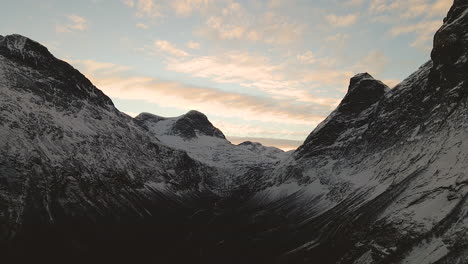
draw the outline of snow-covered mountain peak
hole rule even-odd
[[[225,140],[224,134],[209,121],[207,117],[203,113],[193,110],[192,110],[187,113],[178,117],[167,118],[147,113],[143,113],[135,117],[136,122],[151,131],[157,131],[158,136],[166,135],[173,136],[178,136],[186,140],[194,139],[203,136],[213,137]]]
[[[206,115],[200,112],[192,110],[185,114],[177,117],[166,118],[147,113],[142,113],[135,118],[136,123],[147,130],[162,143],[169,147],[185,151],[191,158],[218,169],[219,173],[218,181],[225,185],[236,185],[244,184],[248,181],[254,181],[273,169],[277,163],[286,158],[289,154],[277,148],[264,146],[259,143],[245,142],[239,145],[234,145],[225,138],[224,134],[209,121]]]
[[[140,125],[148,129],[148,125],[155,124],[159,122],[159,121],[166,120],[167,118],[156,115],[149,113],[144,112],[142,113],[141,113],[135,117],[135,121]]]
[[[49,52],[47,48],[39,43],[24,36],[17,34],[11,34],[13,35],[8,35],[4,37],[0,35],[0,49],[8,49],[12,53],[17,55],[21,55],[22,57],[27,56],[53,58],[53,55]]]
[[[278,148],[274,147],[265,146],[258,142],[246,141],[239,144],[237,145],[243,147],[255,153],[264,153],[268,152],[272,154],[282,154],[286,153],[282,150]]]
[[[56,108],[60,110],[65,110],[73,112],[77,109],[81,109],[88,104],[92,104],[107,109],[114,109],[113,104],[109,97],[93,85],[84,75],[67,63],[54,57],[44,46],[30,39],[20,35],[9,35],[0,39],[0,72],[4,77],[2,81],[9,85],[14,84],[22,84],[11,86],[15,89],[30,92],[42,99],[49,102]]]
[[[220,138],[225,139],[224,134],[209,121],[206,115],[200,112],[195,110],[191,110],[177,120],[175,124],[175,128],[181,132],[181,134],[189,137],[193,137],[194,135],[192,131],[198,134]]]

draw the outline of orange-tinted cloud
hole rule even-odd
[[[103,67],[104,63],[96,63],[72,61],[81,68],[86,75],[105,93],[110,96],[116,98],[130,100],[142,100],[160,105],[164,107],[183,108],[184,110],[195,109],[208,113],[215,113],[222,116],[229,117],[266,122],[314,126],[322,120],[324,116],[315,114],[317,111],[317,107],[304,104],[298,104],[291,100],[275,100],[231,92],[222,91],[213,88],[192,86],[177,82],[160,80],[148,77],[134,76],[130,76],[123,73],[124,69],[117,73],[112,64],[108,64],[108,73]],[[90,69],[96,70],[93,73]]]

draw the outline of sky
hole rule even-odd
[[[346,93],[350,77],[366,71],[392,88],[430,58],[433,36],[454,0],[82,0],[78,1],[58,0],[15,0],[2,3],[3,12],[0,18],[0,35],[21,34],[42,43],[57,57],[70,63],[88,77],[94,84],[111,98],[118,109],[132,116],[145,112],[168,117],[181,115],[193,109],[205,113],[213,124],[222,130],[233,143],[251,140],[288,150],[298,147],[307,136],[339,103]]]

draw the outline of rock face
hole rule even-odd
[[[366,73],[361,73],[351,78],[349,87],[346,95],[338,107],[338,111],[345,113],[360,113],[364,110],[368,108],[373,104],[377,102],[384,94],[390,90],[386,85],[379,81],[374,79],[370,74]]]
[[[296,231],[309,234],[301,240],[293,239],[285,259],[291,262],[301,262],[305,259],[321,258],[321,263],[466,263],[468,259],[467,245],[468,229],[468,177],[467,173],[468,147],[466,140],[468,133],[467,112],[468,96],[467,46],[468,26],[468,1],[455,1],[441,29],[435,35],[432,59],[392,90],[364,73],[352,79],[348,93],[338,108],[311,133],[303,145],[275,170],[275,185],[265,190],[259,197],[276,197],[270,190],[283,190],[301,209],[296,215],[303,225]],[[368,82],[370,89],[358,89]],[[352,95],[355,89],[362,92]]]
[[[0,38],[0,240],[12,238],[24,229],[25,223],[46,224],[57,223],[65,216],[73,215],[91,219],[97,216],[116,215],[126,212],[135,215],[148,215],[147,210],[137,202],[157,187],[166,186],[174,191],[190,190],[198,192],[201,181],[208,186],[213,169],[192,159],[184,152],[168,148],[152,137],[131,118],[117,110],[110,99],[92,84],[89,80],[68,64],[53,57],[45,47],[23,36],[13,35]]]
[[[365,72],[351,79],[348,92],[336,110],[309,135],[302,146],[292,154],[251,142],[234,145],[201,113],[193,111],[179,117],[167,118],[144,113],[133,119],[117,110],[111,100],[68,64],[55,58],[40,44],[19,35],[0,37],[0,248],[20,256],[38,247],[45,253],[49,247],[82,257],[99,251],[106,261],[110,255],[118,259],[126,250],[131,257],[147,256],[139,262],[187,263],[196,260],[202,263],[349,263],[468,264],[468,140],[468,0],[455,0],[441,28],[435,35],[431,59],[392,90]],[[247,188],[249,196],[239,198]],[[51,235],[53,240],[44,242]]]
[[[333,144],[337,145],[338,141],[349,141],[357,136],[349,133],[351,129],[358,129],[369,122],[370,114],[368,110],[384,96],[384,94],[390,90],[387,86],[380,81],[376,80],[367,73],[362,73],[356,75],[351,79],[347,94],[334,112],[309,135],[302,146],[298,150],[299,155],[311,155],[320,151],[324,151]],[[345,144],[352,144],[350,141]]]

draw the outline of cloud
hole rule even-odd
[[[138,17],[143,18],[154,18],[161,17],[163,16],[162,11],[162,6],[154,1],[155,0],[122,0],[123,3],[127,6],[131,8],[136,8],[136,13],[134,14]]]
[[[171,4],[177,15],[187,16],[191,14],[194,10],[203,10],[208,7],[216,1],[212,0],[172,0]]]
[[[443,21],[435,20],[430,21],[423,21],[414,24],[400,25],[392,27],[389,33],[393,37],[405,34],[410,34],[410,33],[415,35],[415,39],[409,46],[419,48],[426,51],[432,48],[431,41],[435,32],[441,27]]]
[[[245,32],[249,30],[245,27],[240,25],[224,23],[223,18],[221,17],[212,16],[207,20],[206,24],[212,29],[216,32],[220,39],[226,40],[233,39],[239,39],[243,37],[245,33]]]
[[[251,13],[240,4],[236,2],[233,2],[220,10],[218,15],[212,15],[207,18],[205,25],[197,29],[196,33],[203,36],[213,38],[217,40],[242,40],[254,42],[260,41],[268,44],[281,45],[287,45],[298,41],[302,39],[305,28],[303,24],[293,21],[287,17],[278,14],[272,11],[268,11],[260,14],[255,13]]]
[[[279,81],[281,78],[273,73],[275,70],[279,69],[279,66],[272,65],[267,57],[259,56],[255,56],[245,52],[232,51],[218,56],[203,56],[197,57],[187,60],[180,60],[174,59],[169,61],[168,68],[170,70],[183,73],[187,73],[196,77],[209,78],[220,83],[228,83],[257,82],[260,80],[264,80]]]
[[[186,42],[188,43],[186,44],[189,49],[200,49],[201,46],[200,43],[192,41],[188,41],[190,42]]]
[[[306,51],[306,52],[297,56],[297,58],[300,62],[308,64],[312,64],[316,62],[317,61],[316,56],[313,52],[309,51]]]
[[[269,0],[268,5],[267,3],[268,8],[274,9],[279,8],[287,4],[292,0]]]
[[[263,98],[218,90],[211,88],[188,85],[176,82],[160,80],[148,77],[134,76],[129,76],[121,77],[121,74],[102,74],[98,72],[93,73],[88,71],[85,65],[80,65],[83,70],[100,89],[108,95],[114,98],[130,100],[143,100],[151,103],[155,103],[161,106],[187,110],[194,109],[198,109],[206,113],[215,113],[219,115],[257,121],[289,124],[310,125],[315,125],[322,120],[324,116],[315,115],[312,107],[305,105],[298,105],[293,102],[271,100],[267,98]]]
[[[364,0],[349,0],[345,2],[342,4],[345,6],[359,6],[363,4],[364,2]]]
[[[322,86],[338,88],[339,91],[345,91],[348,85],[350,78],[354,75],[354,71],[348,70],[349,71],[344,70],[326,69],[319,69],[321,70],[304,72],[302,76],[302,81],[310,84],[316,87],[320,87]],[[337,106],[340,100],[334,98],[334,101],[330,100],[330,106]],[[331,102],[335,102],[332,105]]]
[[[299,131],[289,128],[291,127],[284,128],[272,127],[261,127],[257,125],[251,125],[243,123],[241,124],[229,122],[225,120],[220,119],[216,118],[210,118],[211,122],[218,128],[227,133],[228,136],[235,137],[241,137],[247,135],[250,137],[261,137],[289,139],[305,139],[310,131]]]
[[[157,50],[165,52],[178,57],[183,57],[188,56],[190,55],[186,52],[182,50],[175,47],[174,45],[167,41],[163,40],[158,40],[154,42],[154,46]]]
[[[390,61],[389,60],[387,56],[381,51],[377,50],[372,50],[374,51],[370,51],[367,55],[363,57],[352,67],[354,72],[362,72],[371,71],[376,74],[383,73]]]
[[[369,9],[372,13],[376,14],[380,14],[385,13],[390,14],[389,19],[393,19],[395,21],[401,21],[401,19],[410,19],[418,17],[424,17],[426,18],[437,17],[445,15],[450,7],[453,3],[453,0],[396,0],[392,1],[384,0],[372,0]]]
[[[441,18],[446,14],[453,1],[451,0],[397,0],[393,1],[383,0],[372,0],[370,5],[369,10],[374,16],[373,21],[390,24],[391,28],[389,34],[394,37],[405,34],[414,34],[414,40],[409,45],[424,51],[430,50],[432,46],[432,39],[435,32],[442,24]]]
[[[130,7],[134,7],[135,3],[133,0],[122,0],[122,2],[126,5]]]
[[[337,33],[337,34],[326,37],[326,42],[339,42],[341,43],[347,41],[349,38],[350,37],[349,34],[339,33]]]
[[[379,14],[386,13],[392,15],[388,18],[392,18],[396,21],[401,21],[401,19],[409,19],[419,17],[424,17],[428,18],[438,16],[442,16],[446,14],[449,8],[453,4],[453,0],[395,0],[391,1],[385,0],[372,0],[370,4],[369,10],[375,14]]]
[[[206,78],[218,83],[234,83],[242,86],[260,90],[274,97],[279,97],[300,102],[307,102],[317,104],[329,108],[334,108],[337,99],[327,98],[323,98],[311,95],[306,89],[302,89],[298,87],[302,85],[299,80],[288,79],[285,75],[281,73],[284,69],[282,65],[277,65],[271,62],[268,57],[254,55],[244,52],[231,51],[217,56],[204,56],[194,57],[187,59],[168,59],[167,70],[188,74],[193,77]]]
[[[453,3],[453,1],[451,0],[436,0],[434,4],[431,7],[430,14],[433,16],[439,16],[444,15],[446,14]]]
[[[258,142],[265,146],[274,146],[281,149],[285,151],[293,150],[297,149],[301,144],[302,146],[303,141],[299,140],[290,140],[284,139],[270,138],[248,137],[243,137],[227,136],[228,140],[232,142],[231,143],[235,144],[239,144],[246,141],[257,142]]]
[[[137,23],[136,26],[137,28],[142,29],[148,29],[149,27],[149,26],[143,23]]]
[[[335,27],[345,27],[350,26],[356,23],[358,19],[358,15],[356,14],[351,14],[343,16],[339,16],[332,14],[325,16],[326,21],[331,25]]]
[[[88,21],[84,18],[80,16],[71,14],[73,15],[70,15],[66,16],[68,20],[68,23],[57,25],[56,26],[56,32],[61,33],[68,33],[74,31],[83,31],[87,29],[89,25]]]
[[[125,72],[130,70],[133,68],[126,66],[118,65],[113,63],[105,62],[101,62],[93,60],[67,60],[67,63],[80,65],[82,68],[86,70],[86,72],[92,73],[95,75],[99,74],[102,75],[111,75],[113,74]]]

